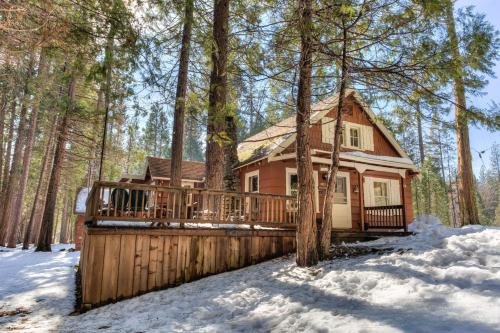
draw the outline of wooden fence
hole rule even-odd
[[[297,198],[290,196],[253,193],[244,193],[188,188],[179,188],[141,184],[110,182],[96,182],[88,196],[86,218],[95,224],[99,221],[145,221],[160,224],[177,222],[182,224],[187,223],[259,225],[266,227],[277,227],[284,228],[295,227],[297,220]]]
[[[407,224],[403,205],[394,205],[390,206],[384,206],[368,207],[364,207],[364,212],[365,230],[374,229],[404,229],[405,233],[407,230]]]
[[[85,240],[80,261],[82,296],[82,308],[87,309],[139,295],[151,291],[177,285],[211,275],[251,265],[265,260],[282,256],[295,250],[295,230],[208,229],[110,228],[86,227],[85,232]]]

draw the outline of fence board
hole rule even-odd
[[[294,231],[265,231],[231,230],[223,233],[219,230],[194,232],[180,236],[175,230],[159,229],[148,231],[143,229],[135,235],[129,230],[117,229],[113,230],[94,228],[91,233],[87,231],[81,259],[82,285],[82,307],[89,308],[131,297],[150,291],[191,281],[209,275],[239,268],[285,254],[293,249],[295,236]]]

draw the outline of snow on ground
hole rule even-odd
[[[2,277],[0,288],[0,304],[9,303],[26,306],[33,312],[25,317],[16,316],[0,318],[0,328],[23,327],[41,331],[82,332],[162,332],[185,331],[208,332],[230,331],[387,332],[500,332],[500,229],[475,226],[458,229],[445,228],[431,218],[424,218],[411,225],[419,234],[405,238],[390,238],[362,244],[383,248],[412,249],[381,255],[369,255],[347,259],[338,259],[323,263],[312,269],[296,268],[293,257],[281,258],[243,269],[210,277],[172,289],[151,293],[136,298],[99,308],[78,316],[69,316],[73,299],[73,272],[71,267],[76,259],[72,253],[58,252],[42,257],[35,253],[0,253],[0,270]],[[36,303],[36,298],[44,298],[44,302]],[[9,260],[20,261],[16,265]]]
[[[29,332],[34,331],[43,332],[59,325],[65,315],[71,312],[74,305],[75,267],[79,258],[79,252],[59,251],[63,249],[73,247],[69,245],[54,245],[52,253],[33,252],[33,249],[24,252],[20,248],[14,249],[8,249],[0,247],[0,332],[7,331],[16,331]],[[14,316],[8,314],[12,311],[21,313]]]

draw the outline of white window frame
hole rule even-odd
[[[341,147],[362,151],[367,150],[373,151],[373,130],[371,126],[363,125],[346,121],[342,121],[342,136]],[[333,118],[327,117],[323,117],[321,124],[322,143],[333,144],[333,137],[336,120]],[[356,129],[358,133],[358,146],[351,145],[351,136],[350,129]],[[368,136],[372,136],[369,139]]]
[[[259,171],[258,169],[247,173],[245,173],[245,192],[258,193],[260,192],[260,178]],[[250,187],[250,178],[255,177],[253,176],[257,176],[258,181],[257,184],[258,189],[257,192],[251,192]]]
[[[386,206],[391,204],[391,190],[390,181],[386,180],[382,181],[383,180],[374,180],[373,183],[373,201],[376,207],[377,206]],[[386,203],[382,205],[378,205],[376,204],[377,196],[375,193],[375,183],[377,183],[385,185],[386,195]]]
[[[318,171],[314,170],[313,172],[314,186],[314,198],[316,210],[316,213],[319,213],[319,200],[318,179]],[[297,169],[295,168],[289,168],[287,167],[285,171],[286,179],[285,184],[286,182],[286,195],[291,195],[291,187],[290,176],[293,175],[297,175]]]
[[[345,138],[343,147],[349,148],[354,150],[358,150],[362,151],[363,149],[363,133],[364,127],[363,125],[349,122],[345,122]],[[351,145],[351,129],[353,129],[357,130],[358,134],[358,146],[355,146]]]
[[[349,136],[348,134],[349,138],[348,144],[349,142],[349,147],[355,149],[361,149],[362,147],[362,130],[361,126],[349,126],[348,128]],[[357,131],[358,137],[357,135],[358,145],[356,145],[358,146],[352,145],[352,141],[353,137],[351,135],[351,130],[353,130]]]
[[[391,178],[387,178],[373,177],[369,176],[364,178],[370,178],[370,187],[366,186],[366,182],[365,181],[364,191],[369,191],[368,194],[372,203],[371,207],[372,206],[377,207],[383,207],[375,205],[375,201],[374,184],[376,182],[386,183],[388,199],[389,201],[387,205],[389,206],[396,205],[401,205],[402,203],[401,183],[402,179]],[[397,191],[397,203],[393,202],[396,197],[396,193],[392,191]],[[396,187],[396,181],[398,184]]]

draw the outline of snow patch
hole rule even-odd
[[[318,332],[322,331],[359,332],[499,332],[500,323],[500,228],[473,226],[455,229],[444,227],[433,217],[422,217],[412,223],[410,229],[417,234],[403,238],[391,237],[361,244],[372,247],[408,249],[398,252],[327,261],[309,269],[296,267],[294,256],[280,258],[235,271],[216,275],[169,289],[152,293],[99,308],[78,316],[68,316],[72,309],[74,284],[73,277],[77,255],[66,251],[42,254],[17,250],[0,252],[0,270],[2,277],[0,288],[0,308],[22,306],[28,307],[30,314],[0,317],[0,331],[14,328],[23,331],[96,332],[168,332],[177,331],[216,332],[231,331]]]

